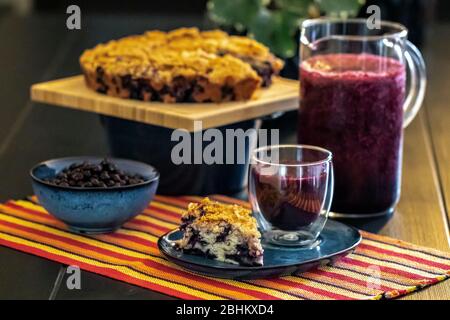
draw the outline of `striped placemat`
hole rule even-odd
[[[24,200],[10,201],[0,205],[0,245],[6,246],[65,264],[78,266],[82,269],[140,286],[172,296],[185,299],[388,299],[398,297],[447,279],[450,275],[450,254],[417,246],[397,240],[363,232],[363,240],[354,253],[343,258],[332,266],[323,266],[311,271],[297,275],[271,279],[240,281],[212,278],[194,274],[171,263],[161,256],[156,244],[159,236],[178,226],[181,213],[190,201],[198,201],[200,197],[173,197],[157,196],[150,206],[140,215],[112,234],[89,236],[80,235],[69,232],[64,224],[51,216],[32,198],[28,201]],[[221,196],[211,196],[218,201],[239,203],[248,206],[246,202]]]

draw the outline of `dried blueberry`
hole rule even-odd
[[[109,173],[104,171],[100,174],[100,178],[103,180],[109,180],[110,178],[109,174],[107,174]]]
[[[74,163],[60,171],[54,178],[44,180],[47,182],[56,185],[82,187],[112,187],[139,184],[145,181],[143,177],[136,174],[132,175],[122,171],[113,163],[107,159],[103,159],[99,164],[95,164],[87,162],[78,163]]]
[[[83,174],[80,172],[76,172],[72,174],[71,177],[73,180],[78,181],[82,180],[83,178]]]
[[[116,174],[112,174],[114,175],[111,175],[111,177],[114,181],[119,182],[121,181],[121,179],[120,175]]]

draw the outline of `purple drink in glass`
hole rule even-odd
[[[259,171],[258,167],[253,167],[251,171],[253,187],[258,204],[262,214],[267,221],[277,228],[285,230],[298,230],[315,222],[319,217],[325,195],[327,183],[327,177],[324,172],[315,175],[300,177],[294,175],[290,176],[280,176]]]

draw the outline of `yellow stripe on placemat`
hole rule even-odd
[[[404,248],[387,243],[381,242],[376,242],[368,238],[365,238],[365,243],[378,248],[384,249],[401,254],[405,254],[412,255],[419,258],[439,263],[445,263],[450,261],[448,260],[438,256],[434,256],[430,254],[431,252],[429,254],[417,251],[411,251],[410,249]]]
[[[88,266],[104,268],[106,270],[114,270],[124,275],[130,276],[136,279],[145,281],[151,284],[153,283],[159,285],[170,288],[170,289],[186,293],[202,299],[207,299],[216,300],[222,298],[218,296],[210,293],[203,292],[199,290],[181,285],[162,279],[139,273],[122,266],[114,266],[70,253],[65,251],[46,246],[45,245],[0,232],[0,239],[4,239],[11,242],[26,246],[26,247],[39,249],[43,251],[63,258],[67,258],[75,262],[74,265],[78,262],[85,264]]]
[[[65,225],[51,216],[38,204],[35,197],[30,198],[35,202],[20,200],[0,204],[0,244],[66,264],[77,264],[83,269],[173,296],[186,299],[367,299],[392,298],[412,292],[427,285],[445,280],[450,274],[450,254],[415,246],[404,242],[363,232],[363,241],[354,253],[340,260],[333,266],[323,266],[302,274],[279,278],[241,281],[213,278],[195,274],[169,262],[160,253],[157,247],[158,237],[177,226],[181,215],[190,201],[198,201],[201,197],[191,196],[177,197],[158,196],[143,213],[112,234],[90,236],[75,234],[69,231]],[[249,206],[246,202],[218,195],[210,198],[228,203],[237,203]],[[378,270],[380,278],[372,284],[374,267]]]
[[[147,274],[155,274],[160,275],[159,270],[143,265],[141,261],[133,260],[126,260],[133,258],[156,262],[162,266],[166,266],[174,269],[183,270],[160,257],[152,257],[147,254],[140,253],[134,250],[134,247],[127,249],[104,243],[94,238],[103,236],[88,237],[74,234],[31,222],[0,214],[0,219],[7,222],[26,227],[32,230],[39,231],[65,239],[80,242],[78,245],[62,240],[34,233],[29,231],[16,229],[0,224],[0,230],[9,233],[13,232],[23,238],[43,244],[56,246],[66,251],[81,255],[87,255],[97,260],[110,263],[115,265],[130,266],[138,270]],[[288,294],[280,292],[273,288],[261,288],[252,284],[246,283],[231,283],[227,280],[215,279],[216,285],[212,284],[207,284],[203,281],[202,276],[192,275],[188,278],[182,276],[178,276],[172,274],[171,279],[180,283],[187,282],[209,289],[212,292],[220,293],[227,297],[234,297],[242,299],[251,299],[255,297],[250,294],[235,292],[231,286],[259,292],[266,293],[274,297],[284,299],[293,297]],[[219,288],[216,286],[220,283],[231,285],[229,289]],[[99,252],[95,249],[107,249],[110,253]],[[112,255],[111,254],[118,254],[123,255],[126,259]],[[86,245],[94,246],[94,249],[87,248]],[[156,237],[152,241],[156,245]]]

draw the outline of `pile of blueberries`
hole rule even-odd
[[[99,188],[125,186],[140,184],[146,180],[139,175],[132,175],[122,171],[123,170],[118,169],[116,165],[107,159],[103,159],[99,164],[89,163],[90,162],[75,163],[64,169],[53,178],[43,180],[46,182],[55,185],[65,187],[95,187]]]

